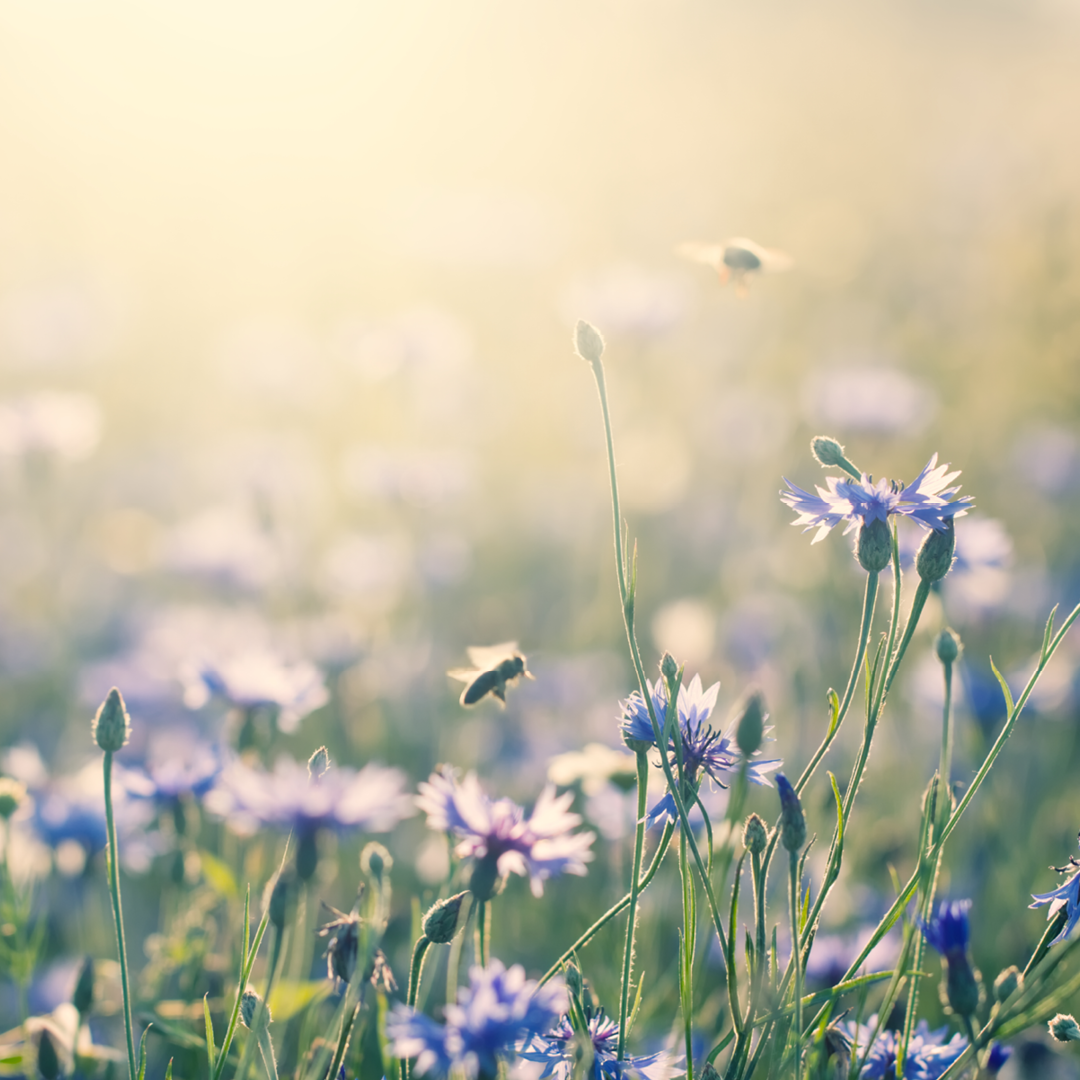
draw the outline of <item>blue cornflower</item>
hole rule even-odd
[[[619,1025],[600,1009],[588,1017],[588,1030],[594,1053],[589,1080],[628,1080],[633,1077],[648,1080],[664,1080],[676,1071],[682,1071],[682,1059],[666,1051],[636,1057],[626,1056],[620,1061],[617,1056]],[[531,1037],[519,1050],[521,1058],[545,1065],[539,1080],[554,1076],[558,1080],[571,1080],[578,1057],[577,1036],[567,1016],[563,1016],[551,1031]]]
[[[416,1058],[415,1074],[445,1078],[452,1069],[461,1069],[469,1080],[494,1080],[498,1073],[500,1061],[512,1057],[518,1045],[545,1030],[568,1007],[565,987],[555,979],[541,988],[536,981],[526,980],[524,970],[519,964],[507,969],[499,960],[492,960],[485,969],[475,965],[470,972],[470,986],[458,989],[458,1003],[445,1008],[445,1026],[409,1007],[398,1003],[387,1022],[387,1034],[392,1042],[391,1053],[398,1058]]]
[[[982,995],[978,976],[971,964],[968,953],[970,932],[968,914],[972,904],[971,900],[941,901],[935,914],[928,923],[919,919],[919,925],[927,942],[943,956],[946,966],[946,990],[948,1003],[957,1014],[971,1018],[978,1007]]]
[[[838,522],[847,521],[845,535],[861,525],[868,525],[875,521],[887,522],[888,517],[895,515],[907,516],[928,528],[944,530],[947,518],[961,517],[973,504],[971,496],[949,499],[959,491],[959,485],[947,487],[959,474],[959,470],[949,474],[947,464],[938,466],[935,453],[924,469],[910,485],[882,479],[875,483],[865,472],[859,481],[831,476],[826,478],[827,489],[816,485],[817,496],[813,495],[784,479],[790,491],[781,492],[781,501],[799,514],[792,524],[805,526],[803,531],[818,527],[813,543],[819,542]]]
[[[996,1041],[990,1043],[990,1052],[986,1061],[985,1070],[992,1075],[996,1075],[1008,1060],[1012,1052],[1011,1048],[1007,1047]]]
[[[1063,884],[1053,891],[1043,894],[1033,894],[1034,903],[1028,906],[1033,909],[1049,903],[1048,921],[1053,919],[1064,905],[1068,918],[1062,930],[1050,943],[1052,945],[1064,940],[1071,934],[1080,919],[1080,861],[1071,856],[1067,867],[1060,868],[1059,873],[1071,868],[1077,870]]]
[[[158,737],[144,767],[118,770],[121,781],[128,794],[136,798],[150,799],[159,805],[174,805],[185,795],[200,800],[213,787],[224,765],[219,752],[207,743],[192,738],[189,731],[180,739]]]
[[[948,1068],[967,1049],[968,1039],[957,1033],[946,1043],[947,1027],[931,1031],[926,1020],[919,1020],[909,1041],[902,1074],[905,1080],[938,1080]],[[901,1035],[897,1031],[881,1030],[867,1053],[866,1046],[872,1032],[877,1025],[877,1016],[871,1016],[865,1026],[848,1021],[838,1025],[852,1044],[852,1053],[864,1059],[864,1064],[859,1074],[860,1080],[892,1080],[896,1075],[896,1065]]]
[[[417,804],[427,815],[429,828],[452,833],[460,840],[454,852],[460,858],[476,859],[469,888],[479,899],[488,900],[497,881],[511,873],[530,877],[533,895],[542,896],[544,879],[563,873],[585,875],[585,864],[594,857],[590,848],[596,836],[590,832],[571,832],[583,819],[567,809],[573,800],[572,791],[557,797],[551,784],[543,789],[530,815],[508,798],[493,800],[484,793],[474,772],[459,782],[451,769],[433,773],[426,783],[420,783]]]
[[[726,787],[729,774],[738,771],[742,757],[732,737],[725,736],[708,723],[717,699],[719,682],[703,690],[700,675],[695,675],[689,684],[680,685],[677,703],[677,713],[682,745],[683,775],[688,784],[695,785],[705,775],[721,787]],[[656,745],[645,699],[636,690],[624,703],[620,726],[624,740]],[[748,778],[759,785],[772,786],[767,774],[783,764],[779,759],[751,760],[748,765]],[[650,812],[646,820],[650,827],[661,821],[677,821],[677,809],[670,791]],[[667,712],[666,694],[661,684],[648,684],[658,723],[663,728]],[[673,739],[667,747],[675,763],[675,748]]]

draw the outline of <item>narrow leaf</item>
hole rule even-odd
[[[836,805],[838,821],[837,830],[837,847],[842,848],[844,837],[844,821],[842,800],[839,791],[837,782],[833,773],[827,772],[830,781]]]
[[[643,970],[640,974],[633,1004],[627,1021],[626,1034],[628,1038],[633,1027],[641,1005],[643,997],[643,990],[646,974]]]
[[[148,1024],[144,1030],[140,1041],[138,1075],[138,1080],[145,1080],[146,1064],[146,1041],[151,1025]]]
[[[827,695],[827,700],[830,712],[830,720],[827,737],[831,737],[834,733],[839,723],[840,707],[840,701],[835,689],[829,688]]]
[[[1014,710],[1014,701],[1010,690],[1006,681],[995,665],[991,656],[990,663],[993,672],[1003,692],[1008,710],[1007,716],[1012,717]]]
[[[215,1065],[216,1047],[211,1014],[208,1003],[208,993],[203,998],[203,1008],[205,1031],[205,1036],[207,1056],[209,1068],[211,1076]]]
[[[1046,624],[1040,657],[1044,660],[1047,658],[1049,647],[1053,632],[1053,622],[1059,605],[1055,605],[1050,613]]]

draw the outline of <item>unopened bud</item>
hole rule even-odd
[[[795,852],[801,849],[805,842],[807,833],[805,818],[799,798],[792,785],[782,773],[777,773],[776,778],[781,804],[781,843],[790,852]]]
[[[569,994],[575,999],[579,999],[583,990],[583,979],[579,968],[572,960],[566,964],[564,971],[564,977]]]
[[[105,752],[117,752],[127,743],[130,734],[130,718],[120,691],[114,686],[98,710],[92,722],[92,734],[99,747]]]
[[[892,556],[892,533],[886,521],[879,519],[861,525],[857,534],[856,549],[856,556],[862,568],[868,572],[880,572],[888,566]]]
[[[244,1025],[250,1029],[254,1022],[256,1014],[263,1002],[262,996],[250,986],[244,992],[241,999],[241,1018]],[[264,1006],[263,1013],[263,1024],[268,1025],[271,1020],[269,1006]]]
[[[38,1049],[38,1071],[45,1080],[57,1080],[61,1072],[59,1059],[52,1038],[47,1029],[42,1029]]]
[[[965,951],[946,958],[947,973],[946,982],[946,996],[948,1004],[959,1016],[972,1017],[979,1007],[982,996],[979,979]]]
[[[744,826],[743,839],[744,847],[753,854],[760,855],[765,851],[768,840],[768,829],[762,818],[753,812],[747,819]]]
[[[700,1072],[700,1076],[701,1080],[720,1080],[719,1074],[711,1062],[706,1060],[704,1065]]]
[[[448,943],[456,936],[462,903],[467,894],[462,892],[453,896],[436,902],[425,915],[422,922],[423,935],[431,942],[441,944]]]
[[[290,871],[283,871],[274,882],[270,895],[268,906],[268,914],[270,922],[280,934],[291,920],[295,903],[295,880]]]
[[[749,758],[760,748],[764,733],[764,723],[766,716],[764,698],[760,691],[753,689],[744,699],[741,705],[741,712],[736,723],[736,742],[743,755]]]
[[[1014,992],[1024,984],[1023,973],[1013,964],[999,973],[993,984],[993,994],[995,1001],[1002,1003]]]
[[[313,752],[308,761],[308,773],[311,780],[316,781],[322,778],[331,767],[331,761],[326,747],[322,746]]]
[[[936,653],[940,661],[946,665],[954,663],[963,647],[958,635],[951,628],[945,628],[938,636],[935,643]]]
[[[585,320],[580,320],[576,323],[574,338],[575,351],[583,359],[594,364],[599,362],[605,347],[603,338],[597,329]]]
[[[93,1003],[94,989],[94,963],[92,958],[87,956],[81,966],[73,995],[72,1002],[83,1020],[89,1013]]]
[[[943,529],[932,529],[924,539],[916,555],[916,569],[922,579],[931,584],[944,578],[952,566],[955,546],[954,521],[952,517],[946,517]]]
[[[360,857],[360,866],[362,871],[374,879],[376,883],[381,884],[385,875],[389,874],[393,864],[393,859],[387,848],[378,842],[372,841],[365,846]]]
[[[670,653],[665,652],[661,659],[660,666],[660,670],[666,682],[670,683],[677,677],[679,668],[677,663]]]
[[[811,451],[816,460],[824,467],[844,466],[847,461],[844,451],[844,447],[835,439],[827,436],[816,436],[811,441]]]
[[[26,801],[27,793],[25,785],[11,777],[0,777],[0,817],[8,821]]]
[[[474,863],[469,882],[469,890],[478,901],[484,902],[492,898],[497,893],[500,879],[498,868],[498,858],[490,851]]]
[[[1048,1025],[1051,1036],[1058,1042],[1080,1041],[1080,1026],[1072,1015],[1059,1013],[1050,1020]]]
[[[310,881],[317,871],[319,858],[317,831],[313,829],[308,829],[300,834],[297,850],[295,864],[297,877],[304,882]]]

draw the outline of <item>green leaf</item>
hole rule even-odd
[[[633,1004],[627,1021],[626,1032],[628,1038],[636,1020],[642,1002],[643,994],[643,989],[645,982],[645,970],[640,973]]]
[[[329,980],[281,980],[273,988],[269,1004],[275,1022],[286,1021],[329,994],[331,987]]]
[[[1014,712],[1014,701],[1010,690],[1006,681],[995,665],[991,656],[990,663],[993,672],[1003,692],[1008,710],[1007,715],[1010,719]]]
[[[1040,658],[1044,660],[1047,658],[1050,643],[1053,631],[1053,622],[1059,605],[1055,605],[1050,613],[1046,624]]]
[[[151,1025],[148,1024],[143,1032],[140,1041],[138,1075],[138,1080],[145,1080],[146,1064],[146,1041]]]
[[[827,695],[827,701],[830,712],[830,720],[827,737],[831,737],[835,732],[839,722],[840,710],[840,701],[835,689],[829,688]]]
[[[170,1058],[166,1068],[165,1075],[165,1080],[172,1080],[173,1058]]]
[[[208,1003],[208,993],[203,998],[203,1008],[207,1057],[210,1073],[212,1074],[215,1063],[216,1049],[212,1018]]]
[[[831,772],[827,772],[831,785],[836,805],[838,821],[837,830],[837,845],[838,849],[842,849],[844,837],[844,825],[843,806],[837,783],[835,776]]]
[[[208,885],[217,893],[229,899],[233,899],[238,896],[238,888],[236,880],[231,870],[226,863],[210,853],[200,850],[199,855],[201,870]]]

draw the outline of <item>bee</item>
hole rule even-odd
[[[722,285],[731,280],[739,297],[746,296],[748,276],[755,273],[777,272],[789,269],[793,263],[791,257],[782,251],[765,248],[746,238],[731,238],[721,244],[709,244],[692,242],[680,244],[675,250],[685,258],[711,266],[717,271]]]
[[[507,686],[515,682],[522,676],[529,679],[535,678],[527,669],[525,656],[518,651],[516,641],[486,647],[474,646],[467,649],[469,658],[474,667],[450,669],[447,673],[451,678],[467,683],[460,697],[460,705],[467,707],[475,705],[490,693],[505,705]]]

